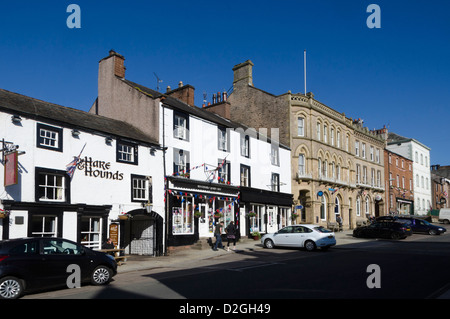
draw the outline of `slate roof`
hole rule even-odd
[[[125,138],[148,144],[159,145],[159,143],[140,130],[125,122],[93,114],[83,111],[47,102],[5,90],[0,89],[0,110],[4,111],[8,113],[15,114],[40,121],[47,121],[73,128],[77,128],[95,132],[102,133],[109,136]]]
[[[120,79],[125,83],[147,95],[156,99],[157,98],[165,97],[164,104],[177,110],[187,113],[223,126],[232,128],[243,127],[242,125],[234,122],[230,120],[224,118],[214,113],[207,111],[195,106],[191,106],[173,97],[163,94],[141,85],[125,79]]]
[[[203,109],[199,107],[189,105],[173,97],[161,93],[131,81],[121,78],[120,80],[144,94],[150,97],[155,99],[165,97],[162,103],[176,110],[187,113],[206,120],[217,124],[222,127],[235,129],[238,128],[242,128],[244,131],[250,128],[237,122],[224,118],[217,114]],[[289,147],[280,143],[279,146],[289,150],[291,149]],[[270,142],[270,138],[267,137],[267,141]]]

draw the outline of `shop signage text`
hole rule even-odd
[[[123,180],[123,173],[110,171],[111,167],[111,163],[106,161],[94,160],[90,157],[86,157],[83,159],[81,159],[77,166],[78,169],[84,171],[86,176],[116,180]]]

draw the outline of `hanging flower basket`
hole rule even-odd
[[[0,219],[3,219],[8,217],[9,213],[9,211],[6,211],[2,209],[0,209]]]
[[[257,214],[255,212],[251,211],[250,210],[247,214],[248,217],[256,217]]]

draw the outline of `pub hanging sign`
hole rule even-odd
[[[4,157],[5,164],[4,165],[4,185],[5,187],[14,185],[18,184],[18,153],[19,152],[15,151],[14,152],[5,154]]]

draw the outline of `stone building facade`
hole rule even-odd
[[[229,97],[231,119],[245,124],[256,129],[267,128],[268,132],[277,131],[281,143],[291,147],[291,163],[292,189],[295,204],[294,208],[299,215],[297,222],[313,223],[328,225],[335,222],[338,214],[342,217],[344,228],[353,228],[370,216],[384,215],[386,210],[384,196],[384,161],[383,152],[385,145],[385,138],[379,131],[373,132],[363,127],[361,121],[356,121],[316,100],[313,94],[293,94],[289,92],[277,96],[254,87],[252,74],[253,62],[247,61],[233,67],[234,74],[233,91]]]

